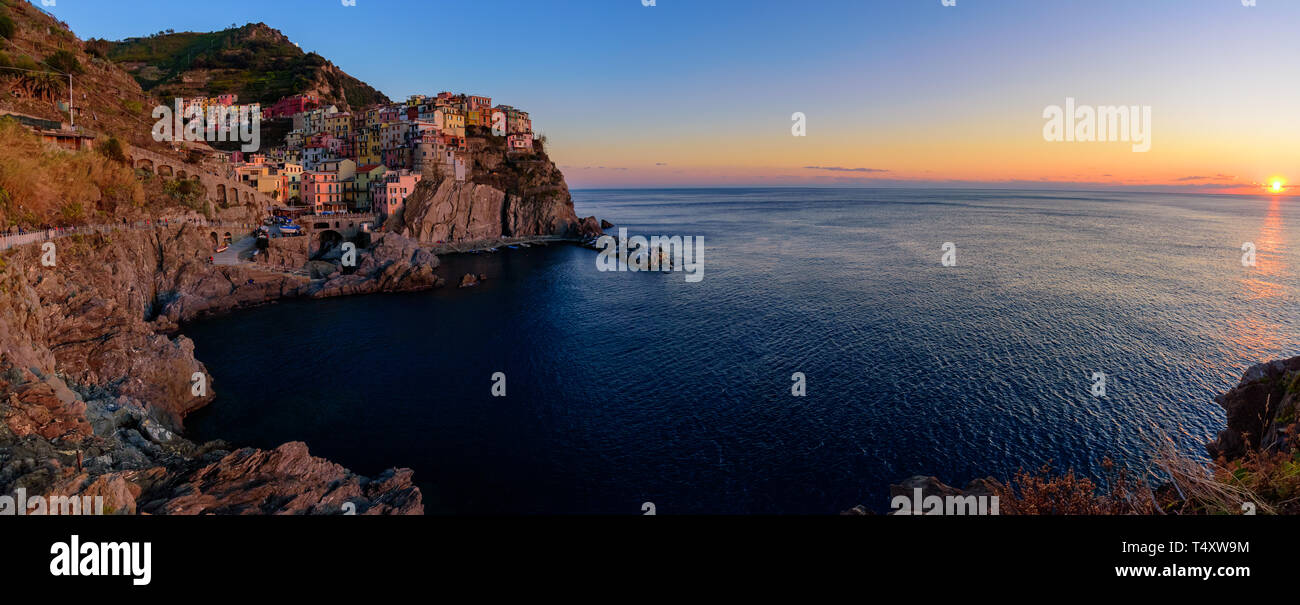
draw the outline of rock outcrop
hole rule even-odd
[[[144,512],[170,514],[418,514],[423,513],[421,493],[412,484],[412,472],[408,469],[389,470],[373,480],[358,476],[338,465],[310,455],[305,444],[293,441],[270,451],[246,448],[229,453],[191,473],[182,473],[152,487],[140,500],[146,500],[155,493],[164,496],[144,504]]]
[[[396,468],[373,482],[330,463],[307,456],[305,447],[282,448],[273,454],[249,449],[230,454],[222,443],[195,444],[181,437],[184,416],[212,401],[216,391],[190,340],[176,332],[182,322],[280,299],[423,289],[439,285],[436,257],[407,239],[391,233],[360,254],[355,272],[332,271],[328,279],[315,281],[269,268],[209,265],[210,235],[192,225],[67,237],[56,240],[56,264],[43,267],[38,245],[21,246],[0,254],[0,461],[0,494],[21,486],[31,493],[70,495],[88,490],[112,494],[118,501],[133,493],[135,501],[115,504],[117,512],[335,512],[343,499],[355,504],[358,512],[405,513],[422,511],[419,493],[410,483],[410,471]],[[240,487],[228,469],[251,466],[258,489]]]
[[[1227,413],[1226,427],[1206,448],[1213,458],[1222,457],[1231,460],[1243,456],[1248,450],[1269,451],[1286,447],[1291,436],[1290,429],[1297,421],[1300,409],[1300,357],[1255,365],[1247,370],[1236,387],[1217,397],[1216,401]]]
[[[425,244],[479,240],[503,237],[550,236],[575,238],[600,232],[598,222],[593,218],[581,222],[576,216],[571,195],[560,171],[541,149],[535,154],[520,155],[507,153],[502,138],[479,135],[468,140],[469,152],[466,157],[470,172],[464,182],[429,171],[406,199],[404,209],[388,221],[386,229]]]

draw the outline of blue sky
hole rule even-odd
[[[1300,87],[1293,74],[1300,55],[1300,0],[1261,0],[1251,9],[1234,0],[965,0],[946,8],[937,0],[657,0],[657,7],[643,7],[640,0],[500,0],[491,2],[426,0],[357,0],[354,8],[335,0],[278,0],[254,3],[199,3],[159,0],[60,0],[49,10],[81,36],[117,39],[168,30],[204,32],[261,20],[396,99],[417,92],[457,91],[485,94],[528,110],[551,141],[552,155],[578,185],[761,184],[856,180],[892,182],[1007,182],[1038,178],[1095,183],[1128,169],[1123,182],[1174,180],[1181,174],[1232,173],[1252,182],[1275,172],[1300,174],[1300,157],[1277,158],[1281,143],[1300,137],[1300,118],[1292,108]],[[1057,158],[1057,148],[1042,148],[1040,112],[1070,95],[1084,102],[1152,105],[1160,119],[1159,144],[1143,157],[1077,147]],[[812,175],[804,166],[838,166],[887,170],[872,176]],[[1262,146],[1270,151],[1235,164],[1209,156],[1210,147],[1240,151]],[[809,115],[810,131],[806,140],[790,140],[790,116],[795,110]],[[978,161],[995,156],[1008,170]],[[1039,165],[1044,152],[1059,162]]]

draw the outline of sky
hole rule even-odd
[[[118,39],[164,31],[210,31],[260,21],[280,30],[304,49],[316,52],[395,99],[447,90],[481,95],[528,110],[571,187],[811,186],[1108,188],[1253,193],[1293,179],[1300,194],[1300,78],[1295,77],[1300,51],[1300,0],[1257,0],[1253,8],[1235,0],[958,0],[950,7],[941,0],[654,0],[514,0],[475,1],[417,0],[304,0],[203,4],[173,0],[58,0],[49,10],[82,38]],[[1150,150],[1136,153],[1127,141],[1048,141],[1044,134],[1049,106],[1065,107],[1068,98],[1080,105],[1150,108]],[[794,136],[795,113],[804,114],[804,136]]]

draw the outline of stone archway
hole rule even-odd
[[[345,240],[342,234],[336,231],[327,229],[319,232],[316,237],[316,250],[315,257],[334,248],[340,247]]]
[[[150,173],[154,173],[154,166],[153,161],[147,158],[139,160],[138,165],[135,167],[138,169],[144,170]]]
[[[172,177],[174,173],[172,166],[163,164],[157,167],[157,172],[158,176],[163,177]]]
[[[184,170],[179,170],[176,174],[177,178],[181,180],[186,180],[188,179],[188,175],[186,171]]]

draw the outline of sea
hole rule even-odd
[[[601,271],[597,252],[570,244],[443,257],[447,287],[428,292],[275,303],[184,326],[210,373],[216,401],[186,420],[187,437],[266,448],[303,440],[312,452],[369,477],[395,466],[412,468],[429,514],[832,514],[860,505],[879,512],[889,511],[888,486],[920,473],[959,486],[977,477],[1009,478],[1021,469],[1050,468],[1102,479],[1107,458],[1138,475],[1156,472],[1153,461],[1163,450],[1200,459],[1226,417],[1213,398],[1235,385],[1249,365],[1300,354],[1300,201],[1284,197],[1061,191],[873,189],[731,189],[575,190],[576,212],[608,220],[631,235],[701,237],[700,281],[680,272]],[[465,272],[487,276],[476,288],[454,287]]]

